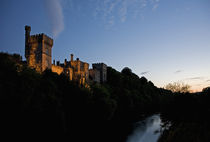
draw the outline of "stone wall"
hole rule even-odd
[[[95,69],[90,69],[89,72],[90,80],[95,82],[100,83],[100,71]]]
[[[51,67],[53,68],[51,68],[52,72],[54,72],[60,75],[60,74],[64,72],[64,68],[60,67],[61,66],[52,65]]]
[[[50,45],[46,44],[43,40],[42,45],[42,54],[41,52],[42,56],[42,71],[44,71],[46,69],[51,69],[52,61],[51,53],[51,49]]]
[[[63,73],[68,76],[70,80],[75,80],[79,82],[81,83],[79,84],[84,84],[89,81],[89,76],[93,78],[93,81],[98,82],[102,82],[100,83],[106,82],[107,78],[107,67],[104,63],[94,64],[93,65],[93,69],[89,71],[89,64],[85,62],[80,61],[78,57],[76,60],[73,60],[73,54],[71,54],[70,58],[72,59],[69,61],[65,60],[63,64],[57,63],[59,64],[55,65],[55,60],[52,66],[52,53],[53,39],[42,33],[43,34],[30,35],[31,27],[29,26],[25,26],[25,55],[27,62],[28,66],[35,69],[39,72],[42,72],[47,69],[51,69],[53,73],[54,72],[60,75],[62,73]]]
[[[95,69],[100,71],[100,83],[103,83],[107,81],[107,65],[103,63],[94,63],[96,64],[92,64],[94,70]]]
[[[64,68],[64,74],[69,77],[70,80],[73,80],[73,69],[69,67],[68,68]]]
[[[37,70],[35,71],[42,72],[47,69],[51,69],[52,60],[51,57],[51,49],[53,45],[53,40],[49,37],[43,34],[44,33],[35,35],[30,35],[31,27],[29,26],[25,26],[25,55],[27,62],[28,66],[35,69]]]
[[[80,61],[78,57],[77,60],[71,60],[70,62],[70,66],[73,70],[74,74],[73,72],[73,79],[75,80],[79,80],[77,81],[81,82],[81,84],[84,84],[84,82],[88,82],[89,76],[89,64],[84,62]]]

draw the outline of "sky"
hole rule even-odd
[[[75,57],[90,64],[98,62],[103,62],[119,71],[126,67],[131,68],[139,77],[144,76],[158,87],[163,87],[169,83],[176,82],[183,82],[190,85],[192,91],[199,91],[210,85],[210,0],[0,0],[0,52],[17,53],[24,57],[25,32],[24,25],[31,25],[31,34],[45,33],[54,39],[54,43],[52,51],[52,59],[59,60],[63,62],[66,57],[70,61],[70,54],[73,53]]]

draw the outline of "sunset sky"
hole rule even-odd
[[[32,29],[31,34],[45,33],[54,39],[53,54],[52,59],[59,60],[63,62],[66,57],[69,61],[71,53],[90,64],[97,62],[103,62],[112,67],[120,71],[125,67],[131,68],[133,72],[140,76],[144,76],[158,87],[163,87],[169,83],[178,81],[186,83],[192,86],[192,91],[199,91],[205,87],[210,86],[210,0],[0,0],[0,51],[11,53],[20,53],[24,58],[24,46],[25,42],[24,25],[30,25]]]

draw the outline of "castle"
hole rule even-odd
[[[27,63],[27,65],[31,68],[32,68],[41,73],[47,69],[51,69],[52,71],[60,75],[62,73],[66,75],[71,80],[73,80],[79,82],[79,83],[84,85],[86,83],[94,82],[103,83],[107,81],[107,65],[103,63],[98,63],[92,64],[92,69],[89,69],[89,64],[85,62],[80,61],[78,57],[75,61],[74,59],[74,55],[72,53],[70,56],[70,61],[64,60],[64,63],[60,63],[60,60],[55,63],[54,59],[52,64],[52,53],[53,39],[42,33],[43,34],[34,35],[30,35],[31,30],[31,26],[25,26],[25,56]]]

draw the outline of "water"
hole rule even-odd
[[[161,122],[160,115],[158,114],[154,114],[156,115],[153,115],[149,117],[142,121],[138,122],[135,124],[135,128],[131,135],[129,135],[126,142],[157,142],[160,135]]]

